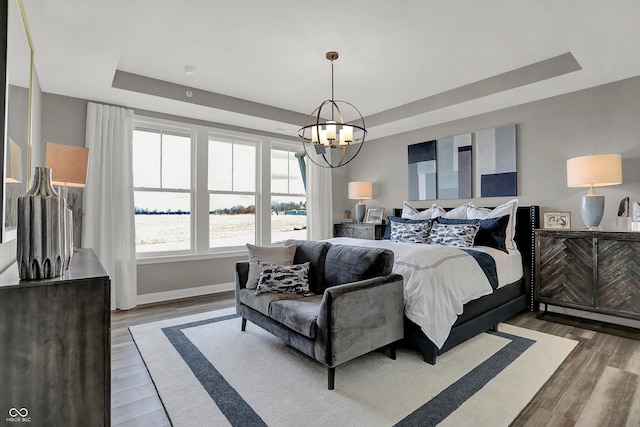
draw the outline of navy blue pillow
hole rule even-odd
[[[407,219],[399,217],[393,216],[389,216],[387,225],[385,229],[385,232],[382,238],[384,240],[390,240],[391,228],[391,224],[392,222],[417,224],[422,223],[427,223],[435,221],[435,219],[423,219],[419,220]]]
[[[497,249],[502,251],[508,253],[505,242],[506,238],[506,231],[509,220],[509,215],[505,215],[497,218],[475,219],[457,219],[437,218],[437,221],[443,224],[479,224],[480,227],[474,241],[474,246],[485,246]]]

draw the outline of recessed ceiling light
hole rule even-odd
[[[193,75],[197,72],[196,71],[195,67],[190,66],[186,66],[185,69],[185,73],[188,75]]]

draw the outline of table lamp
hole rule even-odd
[[[355,218],[358,223],[362,223],[365,216],[366,209],[366,205],[362,203],[362,200],[368,199],[372,199],[372,182],[358,181],[356,182],[349,182],[348,187],[348,195],[349,199],[354,199],[359,201],[355,206]]]
[[[68,187],[84,187],[86,182],[89,149],[84,147],[70,146],[46,142],[46,148],[45,167],[51,168],[52,184],[60,187],[61,196],[67,201],[67,205],[72,213],[72,217],[69,221],[74,235],[70,236],[72,243],[74,236],[79,236],[79,233],[82,221],[82,207],[80,203],[68,194]]]
[[[595,193],[594,187],[617,185],[622,183],[622,163],[620,154],[599,154],[572,158],[567,160],[567,183],[568,187],[590,187],[589,193],[583,196],[581,200],[581,215],[586,228],[592,230],[597,230],[604,213],[604,196]]]

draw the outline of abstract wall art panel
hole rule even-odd
[[[472,142],[471,133],[437,139],[437,165],[438,199],[463,199],[472,197]]]
[[[436,164],[436,141],[434,140],[408,146],[408,184],[409,200],[436,200],[436,175],[437,171]]]
[[[476,158],[475,169],[475,197],[517,196],[516,145],[516,124],[506,126],[484,130],[475,132],[475,154]]]

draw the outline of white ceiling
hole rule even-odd
[[[23,0],[35,48],[35,62],[42,90],[46,92],[291,135],[303,124],[293,112],[308,114],[322,101],[331,97],[330,63],[325,58],[326,51],[335,50],[341,54],[335,64],[335,96],[355,104],[366,118],[376,115],[368,135],[372,139],[491,111],[640,75],[640,1],[636,0],[352,0],[315,2],[296,0],[109,0]],[[254,105],[240,102],[240,111],[194,104],[188,99],[179,100],[111,87],[116,70],[286,110],[279,120],[272,115],[242,114],[243,105]],[[582,69],[494,93],[475,95],[430,109],[424,99],[568,53],[572,54]],[[196,69],[194,76],[184,73],[187,65]]]

